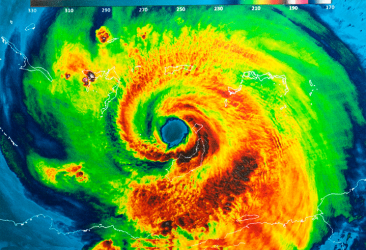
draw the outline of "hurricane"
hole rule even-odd
[[[93,215],[76,223],[74,228],[63,228],[63,232],[89,233],[95,236],[89,249],[306,249],[332,231],[327,219],[339,215],[350,216],[351,207],[347,196],[327,197],[329,193],[342,193],[347,185],[344,175],[347,165],[348,149],[352,147],[353,126],[365,123],[359,103],[355,83],[348,70],[361,71],[358,62],[348,48],[329,30],[304,9],[293,12],[283,6],[263,7],[260,15],[246,6],[226,6],[224,12],[218,12],[207,5],[177,13],[173,7],[153,7],[147,12],[140,12],[138,8],[117,8],[105,15],[96,8],[76,8],[72,16],[59,9],[25,63],[22,86],[24,106],[38,128],[30,128],[27,120],[15,112],[13,118],[19,129],[15,140],[23,152],[13,150],[10,140],[1,139],[9,165],[20,178],[33,178],[39,185],[39,190],[52,190],[66,199],[89,205],[83,213]],[[69,210],[64,202],[54,201],[61,210]],[[25,160],[19,163],[17,153]],[[8,45],[17,43],[10,39]]]

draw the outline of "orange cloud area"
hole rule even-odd
[[[207,29],[206,31],[185,33],[175,42],[168,41],[160,47],[150,51],[147,60],[140,54],[131,54],[137,65],[141,65],[138,71],[130,72],[130,81],[120,103],[118,123],[121,129],[120,135],[122,140],[127,142],[130,149],[136,152],[137,157],[158,161],[175,160],[168,174],[163,178],[150,178],[147,184],[135,182],[131,184],[132,191],[129,196],[127,207],[127,215],[137,222],[139,228],[155,235],[165,235],[169,239],[137,240],[133,247],[144,247],[143,241],[152,243],[159,247],[179,246],[184,247],[195,246],[205,248],[216,246],[225,247],[242,245],[250,249],[264,249],[270,245],[273,249],[281,249],[283,245],[294,245],[303,249],[307,244],[313,221],[305,218],[315,213],[317,197],[311,188],[306,170],[303,150],[300,143],[293,137],[284,135],[277,131],[258,99],[248,91],[240,91],[232,95],[228,92],[228,86],[232,86],[233,80],[225,77],[221,72],[231,68],[233,64],[243,68],[264,68],[281,69],[282,65],[274,59],[250,48],[242,41],[233,39],[229,41],[213,30]],[[156,142],[150,143],[141,139],[134,131],[134,111],[139,101],[155,91],[174,86],[178,81],[181,88],[195,88],[184,95],[165,99],[159,106],[159,115],[166,116],[173,114],[186,122],[191,128],[198,124],[202,125],[202,129],[192,134],[186,144],[167,151],[166,145],[156,138]],[[171,74],[166,74],[166,67],[184,65],[194,65],[194,70],[178,70]],[[181,235],[182,230],[192,236],[194,240],[188,239]]]
[[[109,41],[112,38],[110,33],[105,26],[102,26],[100,29],[96,30],[96,36],[99,40],[101,43],[105,43]]]
[[[50,168],[46,168],[45,171],[46,176],[53,182],[56,182],[56,175],[59,173],[63,172],[67,172],[68,173],[63,176],[71,176],[69,177],[75,176],[76,180],[79,182],[83,182],[88,181],[88,177],[85,175],[84,171],[80,170],[82,169],[82,165],[81,164],[77,165],[73,163],[68,167],[63,169]]]
[[[101,242],[94,247],[93,250],[121,250],[121,248],[116,246],[113,246],[113,241],[111,240],[105,240]]]

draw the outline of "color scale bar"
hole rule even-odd
[[[201,5],[267,5],[288,4],[292,5],[307,4],[331,4],[331,0],[197,0],[137,0],[133,1],[129,0],[31,0],[31,7],[100,7],[137,6],[178,6]]]
[[[309,0],[309,4],[332,4],[332,0]]]
[[[275,5],[292,4],[308,4],[308,0],[241,0],[240,3],[242,5],[248,4],[253,5],[251,4],[260,5]]]
[[[249,4],[264,5],[268,4],[269,5],[283,4],[290,5],[312,4],[331,4],[332,2],[332,0],[242,0],[238,3],[241,4]]]

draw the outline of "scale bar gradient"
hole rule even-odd
[[[31,7],[100,7],[137,6],[178,6],[201,5],[272,5],[285,4],[289,5],[312,4],[331,4],[333,0],[202,0],[198,1],[190,0],[138,0],[134,1],[118,0],[31,0]]]

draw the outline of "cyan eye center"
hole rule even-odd
[[[185,139],[188,134],[189,130],[188,126],[181,120],[177,118],[169,118],[165,123],[160,129],[161,137],[164,143],[168,144],[169,149],[178,145]]]

